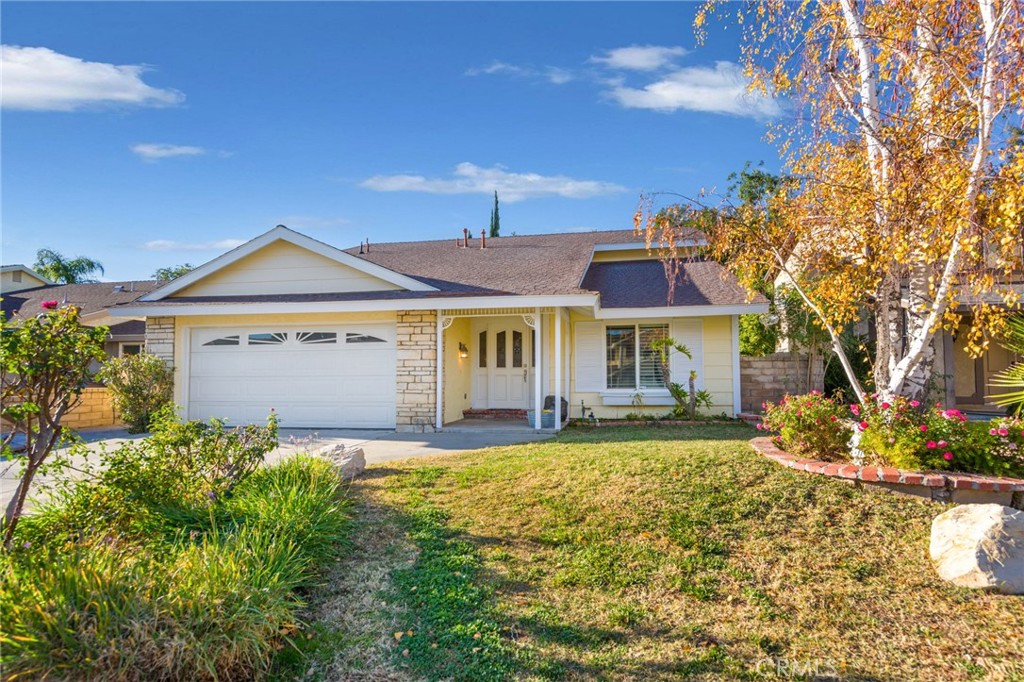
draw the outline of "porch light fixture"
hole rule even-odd
[[[469,350],[467,346],[463,342],[459,342],[458,346],[459,350],[459,358],[469,358]]]

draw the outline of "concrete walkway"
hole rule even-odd
[[[324,446],[342,444],[347,448],[362,448],[368,464],[466,451],[489,447],[537,441],[552,437],[552,433],[540,433],[530,430],[488,430],[430,433],[402,433],[386,430],[361,430],[327,429],[321,430],[281,429],[279,435],[280,446],[267,456],[266,461],[270,465],[295,452],[314,450]],[[72,463],[77,468],[100,463],[98,452],[102,447],[112,450],[125,440],[142,438],[142,435],[131,435],[119,428],[83,430],[79,433],[89,445],[90,453],[86,458]],[[16,459],[11,461],[0,461],[0,504],[4,509],[16,491],[21,469],[20,462]],[[32,489],[37,490],[46,480],[46,476],[37,476]]]

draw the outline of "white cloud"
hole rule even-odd
[[[602,56],[594,56],[590,58],[590,62],[604,65],[609,68],[622,70],[653,71],[671,65],[676,58],[686,55],[689,51],[679,46],[657,46],[651,45],[639,46],[635,45],[609,50]]]
[[[499,166],[484,168],[464,161],[455,167],[452,178],[429,178],[419,175],[406,174],[374,176],[362,182],[360,186],[376,191],[389,192],[407,191],[440,194],[467,194],[471,193],[490,194],[497,190],[502,200],[510,203],[532,198],[557,196],[580,199],[623,192],[626,188],[614,183],[589,180],[580,180],[565,176],[546,176],[534,173],[512,173]]]
[[[161,159],[182,156],[195,156],[207,154],[207,150],[201,147],[194,146],[152,143],[140,143],[131,147],[131,151],[140,157],[147,161],[156,161]]]
[[[471,76],[482,75],[502,75],[523,76],[528,75],[532,72],[526,68],[498,61],[494,61],[491,65],[484,67],[475,67],[466,70],[465,75]]]
[[[556,85],[561,85],[574,80],[574,75],[569,71],[565,69],[557,67],[547,67],[545,74],[548,81]]]
[[[772,98],[747,90],[748,81],[739,65],[724,61],[716,63],[714,67],[700,66],[680,68],[668,73],[664,77],[641,88],[627,87],[621,83],[615,84],[607,95],[626,108],[648,109],[663,112],[673,112],[680,109],[694,111],[731,114],[756,118],[767,118],[779,115],[782,111],[779,103]]]
[[[245,240],[233,239],[225,239],[221,240],[206,242],[185,242],[170,240],[157,240],[149,241],[144,244],[144,249],[152,251],[224,251],[233,249],[247,242]]]
[[[91,62],[58,53],[48,48],[5,45],[0,47],[0,69],[3,73],[2,108],[42,111],[71,111],[91,105],[169,106],[184,102],[184,95],[176,90],[155,88],[142,81],[142,74],[148,69],[140,65],[117,65],[100,62]]]
[[[502,75],[512,77],[529,78],[543,80],[556,85],[562,85],[572,81],[575,77],[571,71],[560,67],[548,66],[542,69],[520,66],[498,61],[494,61],[490,66],[469,68],[464,73],[468,76],[493,75]]]

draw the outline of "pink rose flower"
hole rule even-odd
[[[947,446],[947,442],[944,440],[940,440],[937,444],[939,448],[944,448]]]
[[[869,425],[866,421],[861,421],[858,425],[859,430],[863,432],[867,429]]]
[[[758,423],[757,425],[756,423],[756,429],[759,430],[763,430],[763,428],[764,428],[762,424]]]
[[[915,408],[919,407],[921,403],[919,401],[915,400],[911,400],[909,404],[913,407]]]
[[[888,409],[891,407],[890,403],[886,402],[882,402],[884,403],[881,403],[881,408],[884,409]]]
[[[1008,430],[1005,428],[1001,428],[999,429],[998,430],[998,435],[1003,436],[1005,436],[1004,437],[1008,435]]]
[[[851,404],[850,406],[850,410],[854,416],[859,416],[860,412],[860,409],[858,404]]]
[[[919,426],[919,428],[921,432],[926,432],[928,429],[927,425],[923,424]]]
[[[41,302],[41,307],[48,310],[57,308],[58,304],[57,300],[50,300]]]
[[[995,436],[996,434],[997,436],[997,430],[994,428],[990,428],[989,431],[989,435]]]
[[[946,451],[943,455],[944,459],[948,461],[953,459],[953,455],[950,451]]]
[[[927,444],[927,448],[930,449],[936,449],[938,446],[936,442],[934,441],[928,441]]]

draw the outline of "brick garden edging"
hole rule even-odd
[[[935,501],[961,503],[977,503],[992,502],[1024,510],[1024,480],[1011,478],[973,474],[945,472],[919,472],[881,466],[862,466],[809,459],[790,454],[780,449],[767,437],[758,437],[750,441],[754,451],[782,465],[796,470],[843,479],[927,498]]]

